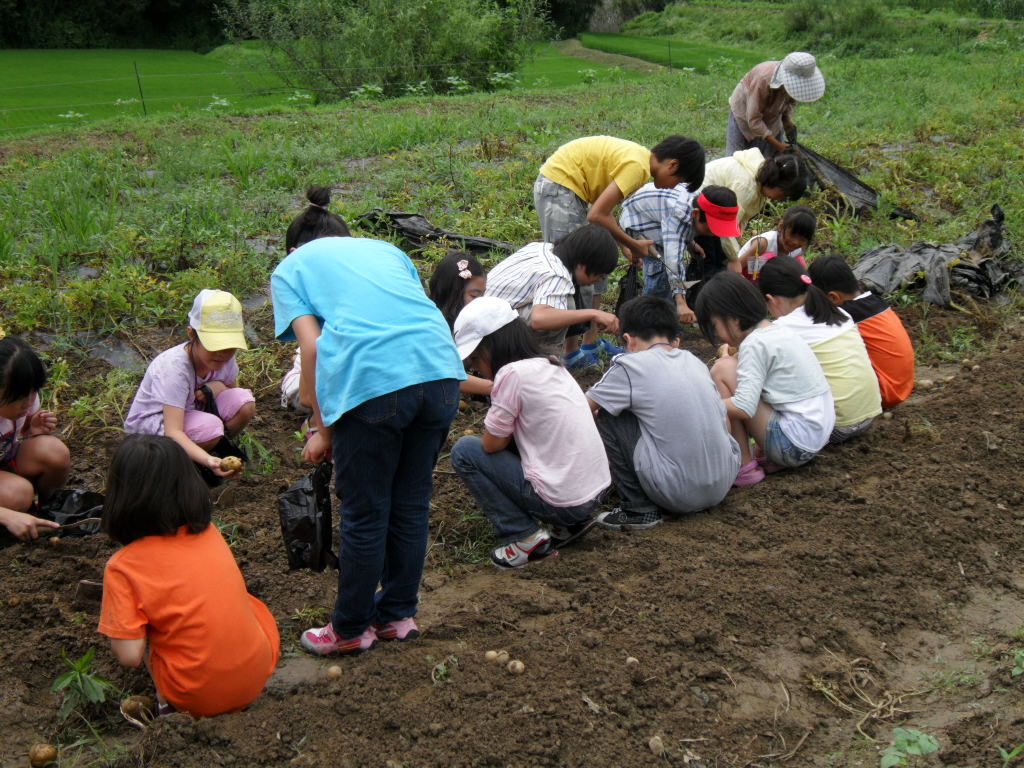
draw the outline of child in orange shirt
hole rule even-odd
[[[170,438],[152,435],[130,435],[117,450],[110,467],[102,529],[123,547],[106,563],[99,631],[111,638],[112,651],[122,665],[136,668],[145,660],[154,682],[161,713],[175,708],[198,718],[242,709],[257,698],[278,661],[280,646],[277,624],[265,605],[247,592],[243,577],[227,544],[216,527],[210,523],[212,507],[208,491],[184,449]]]
[[[915,379],[915,357],[912,342],[900,318],[883,299],[873,293],[862,290],[851,268],[842,257],[836,254],[829,254],[814,260],[808,271],[814,285],[823,290],[831,301],[849,314],[857,324],[879,383],[883,409],[889,409],[907,399],[913,390]]]

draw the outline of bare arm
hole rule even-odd
[[[305,459],[314,463],[320,463],[330,457],[331,435],[330,426],[324,424],[316,394],[316,379],[317,341],[321,334],[320,324],[314,315],[302,315],[292,320],[292,329],[299,343],[301,364],[300,383],[300,402],[313,410],[309,423],[317,430],[307,442],[303,450],[303,455]]]
[[[4,527],[14,536],[22,541],[29,541],[38,537],[40,529],[47,528],[60,528],[58,523],[38,518],[26,513],[0,506],[0,526]]]
[[[559,309],[543,304],[534,304],[531,312],[530,325],[535,330],[553,330],[580,323],[596,322],[601,330],[615,334],[618,330],[618,319],[614,314],[594,309],[579,309],[573,310]]]
[[[146,642],[145,638],[133,639],[123,639],[111,638],[111,647],[114,654],[120,664],[129,667],[138,667],[142,664],[145,653]]]
[[[616,206],[625,198],[617,185],[613,180],[605,189],[593,204],[588,213],[588,221],[601,226],[608,230],[616,241],[631,256],[631,260],[640,260],[649,253],[650,247],[654,241],[650,240],[636,240],[623,231],[612,212]]]
[[[467,394],[490,395],[493,387],[493,381],[478,376],[468,375],[466,380],[460,382],[460,393]]]
[[[492,434],[485,429],[482,438],[482,446],[486,453],[495,453],[504,450],[510,443],[512,439],[511,436],[503,438],[498,437]]]

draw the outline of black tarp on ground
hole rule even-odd
[[[386,210],[379,208],[374,209],[355,218],[353,224],[363,229],[382,235],[396,235],[402,238],[408,248],[415,250],[431,245],[446,245],[449,249],[467,251],[478,257],[485,256],[494,250],[510,254],[518,248],[513,244],[488,238],[456,233],[434,226],[430,221],[420,214]]]
[[[808,187],[834,191],[857,216],[869,210],[878,210],[878,194],[873,188],[862,181],[853,173],[798,142],[793,145],[795,154],[801,157],[806,164]],[[916,218],[912,212],[901,208],[894,208],[890,214],[890,218],[899,218],[912,219]]]
[[[994,205],[991,210],[992,217],[974,231],[953,243],[939,244],[921,241],[913,243],[909,246],[887,245],[864,252],[853,267],[853,272],[866,288],[882,295],[889,294],[904,285],[924,283],[922,298],[941,307],[951,304],[951,291],[955,289],[982,299],[988,299],[1012,284],[1024,284],[1024,262],[1013,256],[1004,223],[1004,214],[1000,206]]]

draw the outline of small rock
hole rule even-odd
[[[429,733],[433,736],[438,736],[443,730],[443,725],[438,722],[433,722],[428,725],[428,729]]]
[[[639,665],[639,660],[636,658],[631,656],[626,658],[625,662],[627,666],[634,665]]]
[[[929,379],[921,379],[916,382],[916,388],[922,390],[926,390],[932,388],[934,384],[933,380]]]
[[[652,753],[657,756],[662,756],[664,752],[664,744],[662,738],[656,735],[649,739],[648,745]]]
[[[894,417],[891,411],[885,411],[882,415],[882,419],[886,420],[890,420]]]
[[[806,636],[801,636],[799,639],[799,644],[802,651],[807,652],[813,651],[815,647],[815,643],[810,637]]]
[[[703,707],[709,706],[711,699],[699,686],[690,686],[691,693],[697,698]]]
[[[80,266],[77,270],[77,275],[80,279],[87,280],[97,279],[100,275],[99,271],[93,267],[85,266]]]
[[[971,367],[972,372],[976,372],[981,370],[981,366],[977,364],[976,364]]]
[[[582,644],[587,648],[594,648],[600,645],[603,641],[603,635],[599,632],[590,630],[583,633],[581,640]]]

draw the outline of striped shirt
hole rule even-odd
[[[635,238],[653,240],[660,249],[673,295],[685,294],[686,260],[686,245],[694,236],[692,213],[694,196],[682,185],[666,189],[658,188],[652,183],[648,183],[623,201],[619,222],[621,227]]]
[[[534,242],[526,245],[502,261],[488,273],[485,296],[495,296],[506,300],[527,323],[533,304],[542,304],[557,309],[574,309],[575,305],[572,300],[575,290],[570,272],[553,252],[553,246],[548,243]]]

